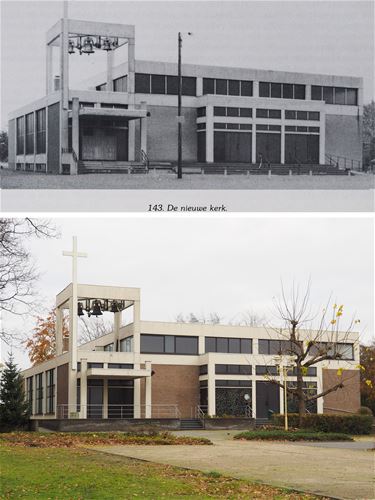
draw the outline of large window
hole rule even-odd
[[[253,82],[245,80],[229,80],[223,79],[203,78],[203,95],[210,94],[224,95],[247,96],[253,96]]]
[[[46,409],[47,413],[54,413],[55,387],[54,373],[55,369],[51,369],[46,372],[46,397],[47,407]]]
[[[357,105],[358,101],[358,89],[354,88],[339,87],[319,86],[312,86],[311,91],[311,96],[312,100],[323,100],[326,104],[347,105]]]
[[[133,336],[130,336],[120,340],[120,351],[123,352],[133,352]]]
[[[258,344],[258,354],[269,354],[273,355],[284,354],[288,354],[292,353],[296,351],[297,345],[287,340],[277,340],[259,339]]]
[[[276,366],[258,365],[256,367],[256,375],[266,375],[273,376],[278,375],[278,370]]]
[[[259,96],[262,97],[280,98],[289,99],[305,99],[305,85],[297,84],[276,83],[272,82],[259,82]]]
[[[30,113],[26,115],[26,154],[33,154],[34,152],[34,113]]]
[[[252,117],[252,109],[250,108],[225,107],[219,106],[215,106],[214,109],[214,116],[218,116],[239,117]]]
[[[251,375],[252,371],[252,369],[251,365],[239,365],[219,364],[215,364],[215,372],[216,374],[241,375]]]
[[[168,354],[179,354],[194,355],[198,354],[198,338],[199,337],[166,335],[159,335],[141,334],[141,353]]]
[[[320,355],[324,356],[326,355],[331,358],[335,359],[354,360],[354,348],[353,344],[347,343],[339,343],[321,342],[317,342],[310,347],[309,354],[312,356]]]
[[[127,92],[127,75],[124,76],[113,80],[113,90],[116,92]]]
[[[46,153],[46,109],[44,108],[36,111],[36,154]]]
[[[35,413],[38,414],[43,414],[43,373],[39,373],[41,374],[36,375],[36,404]]]
[[[205,337],[205,352],[235,353],[252,353],[252,340],[250,339],[231,338],[221,337]]]
[[[279,119],[281,119],[281,110],[271,109],[258,109],[260,108],[256,109],[256,117],[259,118]]]
[[[31,376],[26,379],[26,399],[28,403],[31,415],[32,413],[33,415],[33,377]]]
[[[304,120],[319,121],[320,119],[320,113],[315,111],[302,111],[290,110],[286,110],[285,113],[285,118],[289,120]]]
[[[178,95],[178,77],[170,75],[161,75],[136,73],[135,78],[135,92],[137,93]],[[196,96],[196,77],[182,76],[182,95],[189,96]]]
[[[22,155],[25,151],[24,147],[25,135],[25,125],[24,116],[17,118],[16,127],[17,142],[16,147],[16,151],[18,155]]]

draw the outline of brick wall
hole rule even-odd
[[[190,418],[195,408],[199,403],[199,369],[197,366],[169,365],[156,365],[152,364],[152,369],[155,373],[152,377],[152,405],[163,404],[178,405],[182,418]],[[144,379],[141,382],[141,403],[144,404]]]
[[[148,110],[151,114],[148,120],[148,155],[150,160],[165,161],[177,161],[177,107],[157,106],[148,106]],[[197,143],[196,120],[196,108],[183,108],[182,111],[185,121],[182,126],[183,135],[182,136],[182,156],[184,161],[197,161]]]
[[[341,156],[353,159],[362,160],[362,134],[361,117],[353,116],[326,115],[326,154]]]
[[[56,400],[57,406],[64,404],[68,404],[68,371],[69,367],[68,363],[66,363],[57,367],[57,371],[56,388],[57,391],[56,396]]]
[[[353,412],[357,412],[360,406],[360,374],[359,370],[345,370],[343,374],[344,387],[324,396],[324,400],[323,409],[324,413],[335,413],[335,411],[326,408],[331,408]],[[337,374],[337,370],[329,369],[322,369],[323,377],[323,391],[337,384],[339,381]]]

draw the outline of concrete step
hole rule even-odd
[[[198,419],[183,419],[181,420],[180,421],[180,429],[182,430],[186,430],[203,429],[203,425],[201,421]]]

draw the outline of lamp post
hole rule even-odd
[[[182,125],[183,119],[181,111],[182,93],[182,74],[181,61],[182,39],[182,34],[180,31],[178,34],[178,114],[177,118],[178,124],[178,151],[177,174],[177,178],[180,179],[182,178]],[[186,34],[190,36],[193,34],[190,32]]]
[[[291,367],[286,364],[283,363],[283,358],[285,357],[288,362],[288,358],[287,356],[279,355],[274,358],[274,361],[279,365],[279,369],[280,381],[283,385],[283,389],[284,411],[284,428],[287,432],[288,430],[288,418],[287,397],[287,381],[288,369]]]

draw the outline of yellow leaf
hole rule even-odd
[[[343,368],[339,368],[337,371],[337,375],[340,376],[341,376],[343,372]]]

